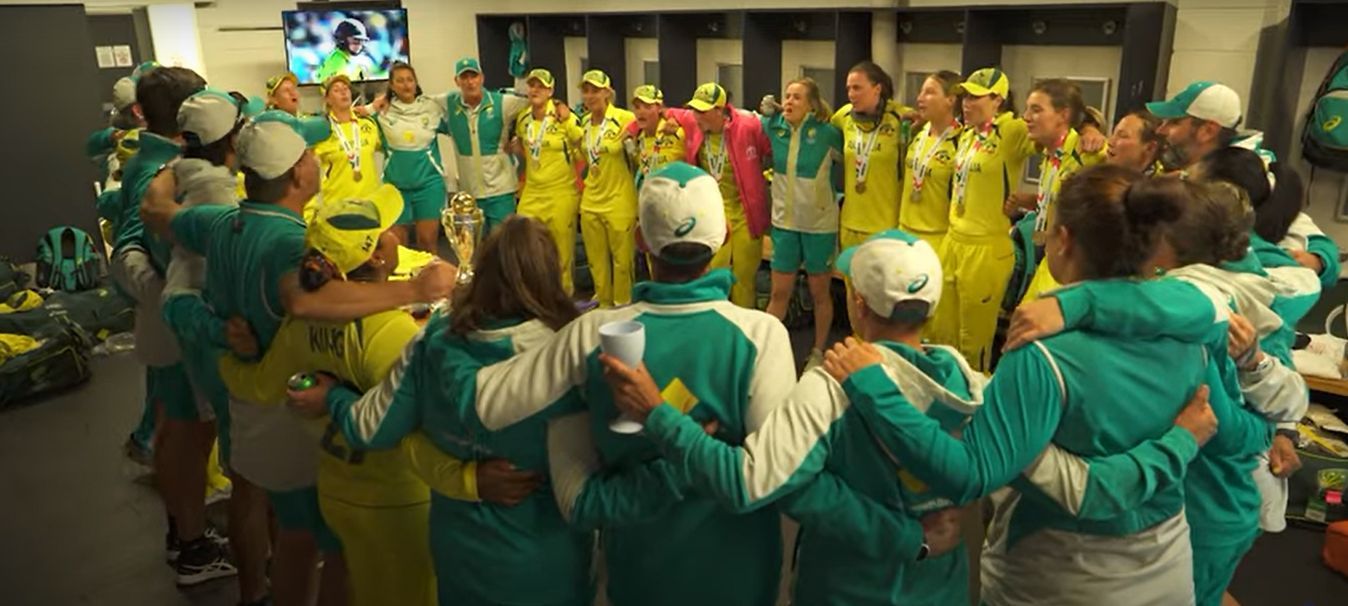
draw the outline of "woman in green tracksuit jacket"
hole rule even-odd
[[[395,186],[404,198],[404,213],[398,220],[403,243],[411,243],[405,230],[408,224],[414,225],[416,248],[435,253],[439,235],[439,215],[447,199],[444,167],[436,135],[449,133],[443,103],[422,95],[415,70],[406,63],[395,63],[390,71],[390,90],[387,103],[375,116],[388,157],[384,169],[384,181]]]
[[[1008,353],[984,395],[986,403],[958,441],[910,405],[879,366],[827,366],[839,377],[852,404],[870,421],[890,429],[886,443],[916,476],[932,485],[937,492],[962,503],[985,495],[1014,481],[1051,443],[1090,458],[1123,453],[1145,442],[1177,436],[1174,449],[1191,458],[1197,443],[1172,427],[1171,420],[1198,387],[1207,381],[1208,357],[1205,345],[1168,339],[1127,340],[1092,332],[1070,331]],[[1168,485],[1140,506],[1106,520],[1079,520],[1026,482],[1015,481],[1015,491],[998,491],[981,573],[985,602],[1000,604],[1093,604],[1103,595],[1126,592],[1139,604],[1192,604],[1192,565],[1182,486]],[[1178,182],[1144,180],[1132,171],[1106,166],[1087,169],[1065,184],[1048,244],[1049,269],[1062,284],[1132,275],[1153,252],[1160,225],[1177,218],[1186,196]],[[1214,313],[1206,324],[1209,331],[1226,331],[1225,315]],[[1125,570],[1117,566],[1120,556],[1130,562]]]
[[[610,432],[608,424],[617,413],[599,365],[599,326],[614,321],[640,322],[646,333],[645,359],[665,361],[656,377],[696,420],[719,422],[718,436],[737,441],[759,426],[785,396],[795,378],[788,335],[780,322],[763,312],[740,308],[728,301],[732,275],[723,269],[704,273],[711,258],[727,237],[724,204],[716,181],[703,170],[676,161],[649,174],[640,193],[638,243],[655,258],[654,281],[636,285],[632,306],[589,312],[559,331],[551,342],[475,372],[473,389],[477,395],[476,416],[489,431],[531,422],[542,411],[578,410],[575,404],[554,405],[574,393],[582,394],[585,411],[553,421],[548,438],[552,485],[564,517],[581,529],[601,528],[608,572],[608,598],[615,606],[708,604],[763,605],[775,604],[781,568],[781,530],[779,515],[771,509],[738,516],[709,498],[682,492],[686,487],[645,437]],[[472,371],[466,364],[454,372]]]
[[[772,148],[772,290],[767,312],[780,319],[785,318],[796,281],[797,272],[803,267],[808,275],[809,290],[813,300],[815,336],[812,349],[820,356],[827,340],[834,313],[831,293],[831,260],[837,247],[839,224],[839,205],[834,184],[841,175],[843,133],[830,123],[832,112],[821,97],[818,85],[810,77],[791,82],[786,88],[783,112],[763,119],[763,128]]]
[[[739,447],[713,439],[673,405],[661,406],[666,398],[646,375],[631,373],[609,358],[603,360],[613,374],[635,377],[649,397],[630,413],[643,420],[646,432],[698,491],[709,494],[733,511],[753,511],[780,499],[782,511],[801,522],[794,601],[803,604],[863,605],[910,604],[946,605],[968,603],[968,563],[957,531],[939,538],[925,534],[918,518],[953,515],[950,502],[931,493],[882,449],[861,417],[851,413],[840,385],[819,368],[807,372],[777,411]],[[837,266],[852,282],[856,295],[849,300],[849,315],[864,338],[877,341],[887,371],[898,377],[926,413],[948,431],[957,431],[979,407],[985,380],[951,347],[921,345],[921,328],[941,293],[941,268],[935,251],[927,242],[895,229],[875,234],[861,245],[844,251]],[[951,552],[940,554],[928,553],[932,548]]]
[[[557,274],[556,249],[546,228],[535,220],[521,218],[508,220],[483,242],[472,286],[457,291],[452,315],[436,315],[414,340],[384,382],[372,389],[359,401],[342,387],[331,391],[343,405],[330,407],[334,424],[356,448],[390,448],[419,427],[431,442],[456,459],[471,461],[505,458],[522,470],[518,481],[533,484],[547,468],[546,417],[535,418],[502,431],[490,431],[472,415],[474,404],[470,381],[465,389],[463,368],[474,368],[504,360],[541,344],[577,313],[563,291]],[[468,606],[494,604],[578,606],[591,603],[593,594],[590,566],[591,535],[568,527],[549,491],[536,491],[514,507],[467,502],[434,492],[431,505],[431,550],[437,574],[439,603]],[[316,389],[312,395],[322,405],[327,389]]]
[[[1225,416],[1219,413],[1221,429],[1217,438],[1203,448],[1186,478],[1186,512],[1191,528],[1196,599],[1200,606],[1218,605],[1238,563],[1260,532],[1261,512],[1268,511],[1270,499],[1285,501],[1285,493],[1266,494],[1259,475],[1277,487],[1269,471],[1268,451],[1273,423],[1295,423],[1305,412],[1308,402],[1305,382],[1291,367],[1289,329],[1319,296],[1319,282],[1313,271],[1292,263],[1265,271],[1248,241],[1253,218],[1242,191],[1225,183],[1203,186],[1190,183],[1191,199],[1180,220],[1168,228],[1166,252],[1158,256],[1157,265],[1168,270],[1168,275],[1194,284],[1208,292],[1215,308],[1230,304],[1250,325],[1257,342],[1241,342],[1233,335],[1230,350],[1237,363],[1230,365],[1225,338],[1209,345],[1212,357],[1233,375],[1238,364],[1239,390],[1228,395],[1235,407]],[[1117,285],[1089,284],[1057,294],[1057,301],[1072,326],[1090,325],[1111,333],[1127,326],[1124,336],[1164,335],[1191,338],[1198,334],[1183,334],[1197,319],[1152,296],[1153,305],[1136,305],[1137,293],[1117,290],[1143,291],[1153,284]],[[1256,156],[1248,152],[1252,174],[1262,178],[1262,168]],[[1084,297],[1094,301],[1090,314],[1081,312]],[[1214,385],[1213,401],[1215,410],[1220,392]]]

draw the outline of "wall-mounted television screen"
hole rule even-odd
[[[410,47],[408,37],[407,14],[406,9],[353,10],[311,10],[282,12],[288,70],[297,75],[300,84],[319,84],[333,75],[344,74],[354,81],[386,80],[394,62],[410,62]]]

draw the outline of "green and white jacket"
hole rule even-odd
[[[460,93],[454,92],[443,97],[446,120],[455,148],[458,179],[458,190],[467,192],[479,199],[511,194],[517,190],[519,179],[507,145],[515,117],[528,106],[528,99],[512,94],[484,90],[482,99],[477,106],[471,107],[464,103]]]
[[[547,472],[546,435],[549,415],[537,415],[506,428],[488,429],[476,415],[474,400],[474,371],[544,345],[555,333],[540,321],[502,321],[498,326],[462,337],[448,333],[449,315],[434,316],[410,343],[386,379],[362,395],[340,386],[330,392],[328,403],[333,422],[351,444],[359,448],[395,448],[406,435],[420,429],[440,450],[462,461],[478,461],[502,457],[520,469]],[[468,603],[576,605],[592,602],[590,554],[593,536],[567,526],[550,491],[543,489],[513,508],[458,500],[434,492],[432,496],[430,539],[441,588],[455,587],[454,595]],[[576,410],[580,401],[568,396],[552,408],[555,413]]]
[[[410,104],[393,98],[385,110],[377,114],[376,118],[388,157],[384,167],[384,180],[400,189],[414,189],[443,180],[445,172],[437,138],[438,133],[449,134],[443,103],[423,95],[418,97]]]
[[[683,404],[694,421],[718,420],[718,438],[738,444],[761,425],[791,390],[796,375],[788,335],[779,321],[763,312],[740,308],[727,301],[733,278],[728,270],[716,270],[685,284],[646,282],[636,285],[632,306],[587,313],[561,330],[551,342],[476,373],[477,413],[486,429],[499,430],[530,418],[574,394],[583,399],[586,412],[556,420],[549,432],[549,455],[554,489],[562,515],[578,528],[600,528],[608,567],[608,596],[614,605],[774,604],[780,575],[781,535],[778,513],[772,508],[741,515],[688,486],[647,437],[610,432],[607,424],[618,414],[599,362],[599,327],[610,322],[632,320],[644,324],[646,337],[644,360],[657,384]]]
[[[926,579],[905,579],[913,569],[923,537],[919,516],[951,505],[903,470],[898,459],[878,440],[862,417],[851,410],[843,388],[819,367],[806,372],[784,403],[770,414],[765,423],[738,447],[707,436],[698,424],[668,404],[654,410],[646,423],[646,435],[660,446],[665,458],[690,477],[694,490],[712,496],[733,511],[753,511],[779,500],[782,511],[801,522],[794,601],[798,603],[830,605],[956,603],[967,586],[967,557],[961,549],[921,564]],[[921,350],[897,343],[880,342],[884,370],[914,406],[939,423],[945,431],[958,431],[981,406],[984,377],[973,370],[954,349],[934,345]]]
[[[1183,515],[1185,465],[1196,456],[1197,446],[1189,432],[1173,426],[1173,420],[1197,386],[1208,381],[1209,355],[1204,345],[1165,338],[1125,339],[1074,329],[1007,353],[984,394],[984,406],[958,440],[910,404],[878,365],[858,371],[843,384],[850,401],[913,474],[958,503],[991,494],[995,509],[981,572],[985,602],[1001,604],[1097,604],[1100,596],[1126,593],[1141,604],[1192,604],[1189,530]],[[1073,492],[1054,495],[1034,481],[1036,464],[1050,444],[1103,464],[1089,467],[1087,476],[1068,476]],[[1181,285],[1189,310],[1208,310],[1197,326],[1207,335],[1226,334],[1226,318],[1200,291]],[[1140,487],[1156,486],[1146,501],[1112,516],[1101,515]],[[1126,571],[1104,575],[1100,570],[1116,570],[1119,556],[1131,563]],[[1138,458],[1130,460],[1109,457],[1127,453]]]

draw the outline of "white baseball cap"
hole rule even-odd
[[[112,96],[114,109],[120,111],[136,102],[136,81],[128,77],[122,77],[117,80],[113,87]]]
[[[663,261],[676,264],[689,264],[707,261],[725,242],[727,231],[723,199],[717,182],[706,171],[683,162],[672,162],[650,173],[643,182],[639,197],[639,222],[643,238],[652,253]],[[689,259],[669,258],[661,253],[669,245],[686,242],[702,244],[710,250],[705,258]]]
[[[861,244],[844,250],[837,259],[836,267],[851,280],[852,285],[873,312],[882,317],[894,320],[896,308],[901,302],[914,300],[928,303],[922,318],[908,318],[915,321],[926,319],[935,310],[942,291],[943,273],[938,256],[929,243],[901,230],[887,230],[871,236]]]
[[[197,144],[206,145],[216,142],[228,135],[240,123],[248,118],[258,115],[263,110],[264,104],[260,99],[250,98],[245,102],[224,91],[208,88],[196,93],[183,102],[178,113],[178,124],[185,138],[189,140],[195,139]]]
[[[1182,91],[1167,101],[1146,103],[1146,107],[1149,112],[1161,119],[1177,119],[1189,116],[1203,120],[1212,121],[1226,128],[1236,128],[1242,120],[1241,100],[1237,92],[1225,85],[1208,81],[1198,81],[1191,84]]]
[[[331,133],[327,120],[315,119],[302,119],[280,110],[270,110],[260,114],[240,130],[236,145],[240,163],[265,179],[275,179],[294,166],[307,148],[328,138]]]

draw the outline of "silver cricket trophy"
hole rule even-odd
[[[484,226],[484,215],[473,196],[465,192],[458,192],[452,195],[446,207],[442,210],[441,217],[442,227],[458,262],[458,271],[457,284],[462,285],[468,284],[474,276],[473,261],[476,249],[481,238]]]

